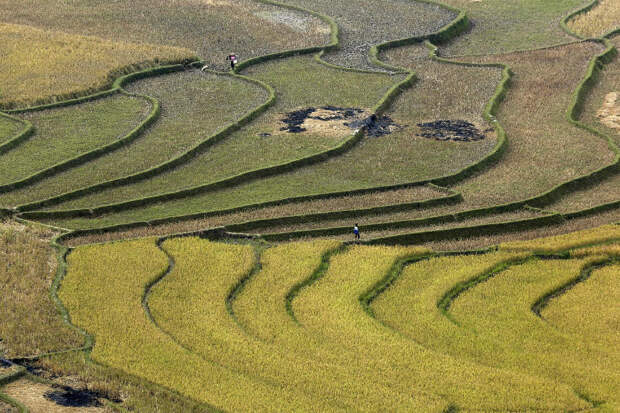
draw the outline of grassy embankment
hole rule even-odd
[[[235,121],[265,101],[267,93],[258,86],[231,77],[208,74],[202,75],[196,72],[183,72],[139,80],[131,83],[125,87],[130,93],[152,96],[160,103],[161,112],[155,124],[148,129],[129,145],[104,155],[87,163],[56,174],[48,178],[23,188],[1,195],[0,200],[7,205],[17,205],[51,197],[87,186],[137,173],[165,162],[205,140],[216,131],[231,122]],[[111,121],[106,112],[91,112],[90,117],[99,117]],[[57,125],[51,132],[58,134],[62,132],[62,125]],[[71,110],[77,110],[85,105],[80,105]]]
[[[412,219],[525,199],[545,191],[560,183],[577,177],[604,165],[614,158],[604,139],[594,136],[584,139],[584,131],[569,124],[564,117],[574,88],[581,79],[588,60],[601,49],[597,45],[585,43],[545,50],[490,57],[486,61],[505,61],[513,68],[515,75],[510,92],[501,106],[497,117],[508,131],[509,143],[501,162],[483,173],[470,178],[453,187],[465,196],[465,202],[456,206],[436,208],[428,211],[413,211],[408,217]],[[355,164],[350,157],[372,145],[385,146],[391,135],[361,145],[342,157],[321,164],[273,177],[177,201],[171,201],[101,217],[94,220],[80,218],[57,221],[60,225],[77,228],[99,226],[169,216],[181,207],[189,213],[234,206],[311,193],[328,192],[339,180],[322,178],[335,175],[335,169],[340,176],[356,169],[344,169],[344,163]],[[376,171],[369,166],[354,175],[368,180]],[[375,161],[377,150],[355,158]],[[376,218],[376,222],[391,220],[391,213]],[[326,168],[339,163],[343,166],[330,170]],[[545,169],[535,168],[538,164],[548,165]]]
[[[149,104],[140,98],[122,95],[116,95],[95,101],[67,107],[29,113],[19,116],[33,123],[35,134],[20,145],[0,156],[0,184],[8,184],[25,178],[61,162],[78,156],[102,146],[109,144],[123,137],[141,122],[150,109]],[[4,205],[11,205],[2,197],[0,201]]]

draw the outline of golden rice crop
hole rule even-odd
[[[156,322],[183,345],[206,359],[216,360],[225,367],[313,399],[313,410],[332,411],[344,408],[362,411],[392,411],[399,408],[418,409],[425,404],[412,403],[408,394],[399,393],[378,385],[371,374],[361,374],[341,366],[326,364],[316,355],[312,358],[300,356],[296,350],[312,343],[305,337],[299,340],[296,348],[279,346],[248,335],[228,312],[226,303],[232,288],[249,273],[254,262],[251,247],[216,243],[194,238],[180,238],[167,241],[162,246],[175,260],[174,270],[153,289],[148,301]],[[298,281],[308,276],[321,261],[322,253],[339,245],[334,242],[310,242],[273,247],[264,254],[269,256],[260,262],[266,270],[254,275],[239,294],[244,296],[246,289],[256,291],[256,283],[267,288],[261,290],[262,300],[243,305],[244,315],[242,322],[252,315],[265,321],[276,310],[270,327],[277,328],[280,322],[287,326],[285,303],[285,290],[272,291],[272,284],[279,285]],[[233,306],[236,315],[238,306],[235,299]]]
[[[168,257],[156,247],[154,239],[77,248],[68,258],[69,269],[61,291],[61,297],[71,314],[73,321],[94,335],[96,344],[92,354],[93,359],[99,362],[175,390],[188,397],[208,403],[223,409],[261,411],[309,411],[310,401],[298,395],[291,395],[283,390],[222,367],[216,362],[200,357],[173,341],[171,337],[156,327],[146,314],[142,305],[142,298],[148,284],[154,282],[168,267]]]
[[[524,251],[528,250],[545,253],[555,253],[570,249],[603,243],[609,241],[620,239],[620,225],[612,224],[590,229],[550,237],[524,241],[518,241],[508,242],[500,244],[500,250]]]
[[[463,293],[451,306],[451,313],[462,326],[476,332],[475,339],[486,343],[491,351],[480,353],[479,358],[492,365],[521,371],[555,380],[570,385],[578,394],[586,395],[589,400],[600,400],[613,401],[620,393],[619,366],[617,357],[570,334],[564,333],[552,328],[532,311],[533,305],[546,295],[565,285],[578,276],[585,267],[600,259],[594,258],[581,260],[532,260],[520,265],[512,267],[487,281]]]
[[[616,264],[594,270],[586,281],[579,283],[562,295],[552,300],[542,313],[543,317],[549,322],[561,330],[577,336],[585,342],[590,342],[612,351],[617,350],[620,345],[620,314],[616,305],[620,302],[620,284],[617,279],[620,272],[620,265]]]
[[[602,36],[615,29],[620,27],[620,4],[615,0],[599,0],[599,4],[587,12],[583,13],[577,15],[568,22],[568,27],[575,32],[584,37],[597,37]]]
[[[577,249],[570,252],[571,257],[580,258],[578,257],[595,256],[605,256],[611,258],[616,258],[620,257],[620,242],[617,241],[610,244],[601,245],[587,248]]]
[[[370,288],[382,279],[396,261],[403,257],[425,253],[421,248],[354,246],[346,253],[334,256],[326,275],[308,288],[304,289],[293,303],[293,309],[302,326],[328,349],[332,352],[332,357],[356,370],[374,369],[377,382],[387,382],[394,388],[409,388],[415,397],[426,392],[439,395],[451,404],[466,409],[483,409],[522,410],[530,408],[564,409],[586,407],[585,403],[577,398],[570,388],[554,382],[546,389],[539,380],[528,378],[521,374],[496,369],[454,358],[431,349],[406,338],[367,315],[360,302],[360,296],[366,294]]]
[[[115,42],[92,37],[65,34],[60,32],[46,31],[27,26],[11,24],[0,24],[0,42],[3,46],[3,55],[0,61],[0,107],[24,106],[29,104],[60,100],[108,86],[112,72],[118,74],[126,69],[155,65],[161,63],[193,59],[194,53],[186,49],[164,46]]]

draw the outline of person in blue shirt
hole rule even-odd
[[[354,226],[353,230],[355,237],[355,239],[360,239],[360,233],[359,228],[357,222]]]

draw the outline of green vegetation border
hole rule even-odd
[[[595,7],[599,5],[599,0],[593,0],[592,2],[570,13],[564,18],[561,20],[560,25],[563,30],[569,35],[576,38],[581,39],[585,39],[584,37],[573,31],[568,27],[568,22],[578,15],[589,12],[591,10]]]
[[[138,125],[127,134],[111,143],[104,145],[65,161],[60,162],[50,167],[35,173],[18,181],[2,185],[0,185],[0,193],[9,192],[33,184],[62,171],[72,168],[90,161],[115,150],[128,145],[138,138],[143,132],[157,120],[160,114],[160,104],[156,99],[146,95],[132,94],[122,90],[121,93],[129,96],[138,97],[147,101],[151,108],[146,118],[140,121]]]
[[[225,126],[216,132],[187,150],[178,156],[146,170],[120,178],[114,179],[39,201],[18,206],[16,211],[27,211],[52,205],[119,185],[127,184],[139,181],[153,176],[180,165],[192,158],[199,152],[219,142],[232,133],[250,122],[266,110],[275,103],[276,97],[274,89],[269,85],[261,81],[240,75],[209,71],[210,73],[237,78],[250,83],[255,84],[267,91],[268,95],[267,101],[246,113],[243,117]]]
[[[364,232],[390,230],[402,228],[425,226],[426,225],[442,225],[461,222],[469,218],[484,217],[495,213],[510,212],[520,209],[521,205],[513,205],[509,204],[502,210],[498,210],[497,207],[489,207],[459,212],[452,214],[439,215],[428,217],[397,221],[389,221],[358,226]],[[347,234],[351,232],[351,226],[334,227],[265,234],[261,236],[268,241],[284,241],[302,237],[313,237],[339,235]],[[234,225],[224,227],[228,230],[243,230],[251,227],[253,223],[246,223],[248,224]],[[545,216],[555,216],[561,214],[544,211],[540,213]]]
[[[393,204],[368,208],[342,210],[319,213],[305,214],[255,220],[237,224],[233,224],[225,226],[227,231],[238,232],[246,232],[251,231],[257,228],[273,225],[300,224],[317,221],[317,220],[334,219],[351,218],[381,213],[397,212],[406,211],[414,209],[422,209],[440,205],[451,205],[462,201],[462,195],[459,193],[454,193],[448,196],[397,204]]]
[[[7,141],[1,144],[0,145],[0,155],[5,153],[9,151],[22,143],[31,137],[34,132],[34,128],[31,122],[0,112],[0,116],[20,123],[25,126],[19,132]]]

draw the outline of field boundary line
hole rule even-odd
[[[391,330],[396,331],[392,328],[387,326],[377,318],[375,313],[371,306],[373,301],[396,282],[403,272],[405,267],[411,264],[428,259],[438,255],[434,252],[430,250],[425,253],[417,253],[406,257],[398,258],[395,261],[383,278],[370,287],[367,291],[361,294],[358,299],[365,312],[371,317]]]
[[[210,71],[208,72],[221,76],[227,76],[235,78],[257,85],[267,92],[267,98],[265,102],[247,112],[237,120],[222,127],[208,137],[194,145],[189,149],[174,158],[169,159],[155,166],[142,171],[96,184],[85,187],[49,198],[17,206],[16,211],[28,211],[53,205],[86,195],[108,188],[132,183],[143,180],[179,166],[195,156],[197,152],[201,151],[219,142],[232,133],[249,123],[273,105],[276,99],[275,90],[269,85],[261,81],[246,76],[222,72]]]
[[[142,119],[138,123],[130,132],[110,143],[98,147],[94,149],[58,163],[49,167],[34,173],[29,176],[10,183],[0,185],[0,193],[5,193],[28,186],[59,173],[88,162],[108,153],[112,152],[133,142],[150,126],[158,120],[160,113],[160,103],[154,98],[146,95],[136,94],[121,91],[123,95],[139,98],[146,101],[150,107],[148,114]]]
[[[27,140],[33,135],[34,131],[34,127],[30,121],[23,119],[4,113],[0,110],[0,117],[2,117],[14,121],[23,125],[24,127],[9,139],[0,145],[0,155],[8,152]]]
[[[336,247],[329,250],[322,254],[320,263],[308,277],[292,286],[285,296],[285,308],[288,315],[296,324],[301,325],[301,323],[296,316],[293,307],[293,301],[303,289],[308,287],[323,277],[328,270],[333,256],[344,253],[348,248],[346,244],[342,243]]]
[[[600,4],[599,0],[593,0],[592,2],[581,7],[577,9],[570,13],[560,21],[560,25],[563,30],[569,35],[576,38],[580,39],[584,39],[586,38],[570,29],[568,26],[569,21],[578,15],[583,14],[588,12]]]
[[[500,261],[484,271],[464,281],[459,282],[455,284],[445,292],[441,298],[437,301],[436,305],[442,315],[446,317],[449,321],[461,328],[461,324],[451,315],[449,310],[452,303],[463,293],[471,289],[514,266],[521,265],[535,258],[528,250],[528,256],[524,258],[522,257],[515,257]]]
[[[482,208],[462,211],[458,212],[397,221],[386,221],[363,225],[360,226],[360,230],[369,232],[370,231],[386,230],[404,228],[412,228],[435,224],[444,225],[452,223],[459,223],[471,218],[476,218],[490,216],[497,213],[518,211],[521,207],[508,208],[501,211],[496,211],[491,207]],[[331,227],[275,233],[261,234],[266,239],[272,241],[282,241],[294,238],[309,236],[310,237],[336,235],[340,235],[352,232],[350,226],[337,226]],[[540,212],[541,217],[546,218],[560,215],[546,212]],[[224,228],[236,228],[233,224]],[[435,231],[431,230],[417,233],[418,234]]]
[[[531,306],[531,311],[539,318],[546,321],[541,313],[550,303],[554,299],[565,294],[578,284],[584,282],[589,279],[593,272],[596,270],[613,264],[619,262],[618,258],[613,258],[608,256],[602,257],[592,256],[592,259],[585,263],[581,269],[578,275],[560,286],[544,293]]]

